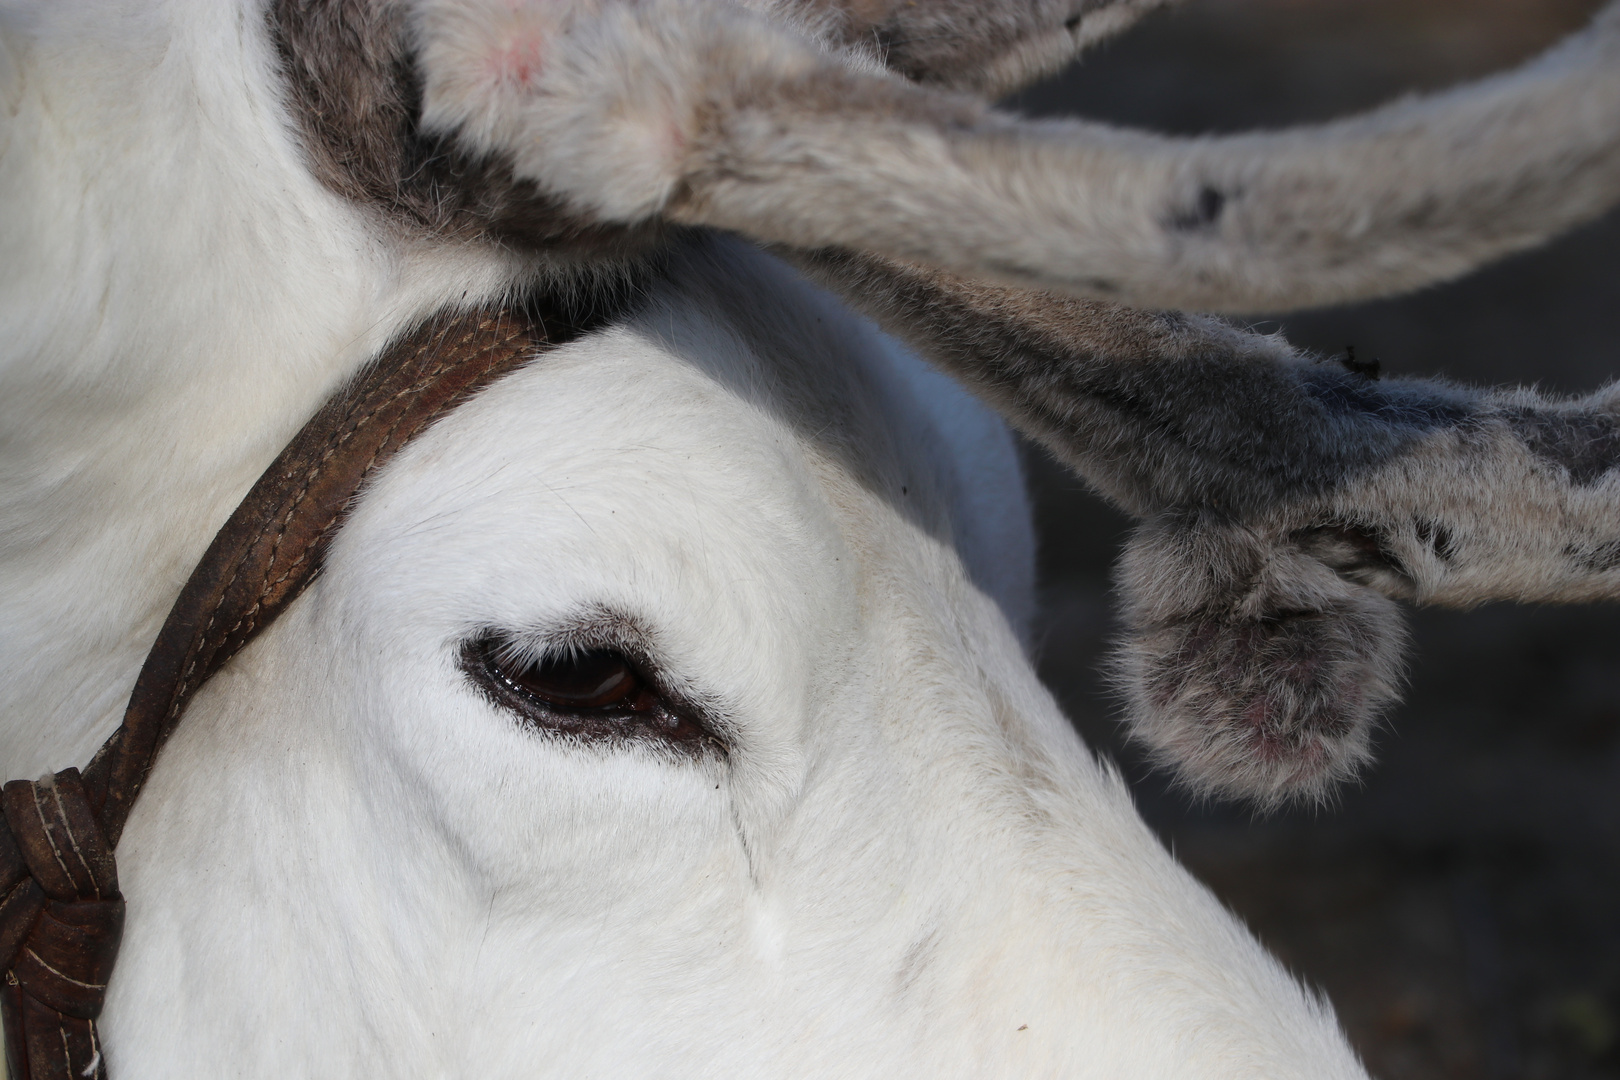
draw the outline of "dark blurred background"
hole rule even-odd
[[[1383,1078],[1620,1078],[1620,608],[1489,607],[1469,612],[1415,611],[1416,650],[1408,699],[1382,736],[1378,766],[1333,809],[1256,818],[1241,808],[1192,805],[1122,744],[1097,665],[1111,635],[1108,573],[1127,523],[1033,449],[1029,456],[1042,525],[1045,616],[1043,672],[1091,744],[1123,765],[1145,815],[1173,848],[1302,978],[1327,992],[1374,1075]],[[1323,119],[1513,64],[1582,24],[1598,5],[1592,0],[1187,0],[1013,103],[1030,114],[1071,114],[1182,133],[1237,130]],[[1410,299],[1251,321],[1320,351],[1379,358],[1388,372],[1441,374],[1478,383],[1533,383],[1560,391],[1588,391],[1620,374],[1620,214],[1534,253]]]

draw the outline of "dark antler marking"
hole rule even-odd
[[[1177,231],[1194,231],[1214,228],[1228,203],[1228,196],[1216,188],[1206,185],[1201,188],[1193,206],[1175,211],[1170,218],[1170,227]]]
[[[1347,345],[1345,355],[1340,361],[1345,370],[1355,375],[1374,381],[1381,379],[1381,361],[1376,357],[1369,361],[1360,361],[1356,358],[1354,345]]]
[[[1449,563],[1456,555],[1455,539],[1451,531],[1443,523],[1429,519],[1419,518],[1414,520],[1414,530],[1421,543],[1430,548],[1438,559]]]
[[[1566,556],[1581,570],[1591,573],[1604,573],[1620,569],[1620,539],[1592,547],[1570,547],[1565,549]]]
[[[1381,427],[1415,429],[1422,431],[1463,424],[1474,414],[1464,395],[1450,396],[1444,386],[1432,383],[1374,382],[1364,376],[1337,369],[1330,365],[1318,364],[1306,372],[1302,382],[1305,389],[1330,412],[1345,415],[1363,415],[1376,419]]]

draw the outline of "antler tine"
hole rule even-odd
[[[491,91],[477,80],[481,45],[424,7],[425,124],[477,153],[509,155],[516,171],[594,219],[624,223],[653,218],[736,230],[758,240],[810,247],[837,245],[940,266],[966,274],[1151,307],[1272,311],[1397,292],[1457,275],[1597,215],[1620,200],[1620,3],[1609,6],[1587,30],[1514,72],[1328,125],[1243,136],[1178,140],[1082,122],[1022,122],[973,99],[913,85],[737,7],[649,0],[636,6],[613,4],[568,26],[533,83]]]
[[[1145,520],[1127,547],[1119,578],[1127,634],[1116,667],[1134,735],[1197,789],[1275,803],[1291,797],[1320,798],[1370,758],[1370,729],[1398,695],[1405,633],[1395,598],[1462,607],[1491,600],[1574,601],[1620,597],[1620,384],[1576,400],[1558,400],[1524,389],[1483,391],[1425,379],[1389,379],[1299,354],[1278,337],[1249,334],[1214,318],[1149,312],[966,281],[937,271],[843,251],[781,253],[977,391],[1112,500]]]

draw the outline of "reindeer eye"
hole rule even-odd
[[[672,705],[632,659],[614,649],[590,649],[530,659],[511,647],[500,637],[492,634],[469,643],[464,652],[464,669],[498,705],[517,713],[532,728],[592,741],[621,741],[627,739],[654,739],[664,743],[686,744],[690,750],[715,741],[689,711]]]
[[[549,657],[531,663],[504,661],[497,650],[487,658],[495,673],[518,689],[533,695],[549,706],[568,709],[633,708],[645,689],[640,679],[627,660],[613,652],[595,651],[563,656]]]

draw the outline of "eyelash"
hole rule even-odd
[[[537,658],[530,657],[499,634],[488,633],[468,643],[463,652],[463,669],[495,704],[518,714],[528,728],[596,744],[654,743],[689,756],[725,749],[693,710],[671,700],[645,671],[645,666],[615,648],[595,648],[549,652]]]

